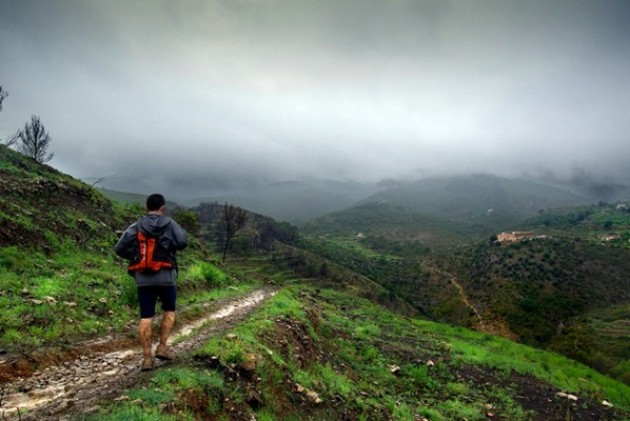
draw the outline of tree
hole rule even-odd
[[[238,207],[225,203],[223,207],[223,216],[222,225],[225,235],[225,240],[223,246],[222,262],[225,262],[228,247],[230,242],[237,232],[242,229],[247,221],[247,215],[246,211]]]
[[[31,118],[31,123],[26,123],[23,130],[19,130],[13,138],[12,143],[17,143],[17,147],[18,151],[25,155],[30,157],[40,163],[44,163],[50,161],[54,155],[53,153],[46,155],[47,151],[52,139],[46,131],[38,116],[33,115]]]
[[[2,103],[5,98],[9,96],[9,95],[8,91],[4,90],[2,86],[0,86],[0,111],[2,111]]]

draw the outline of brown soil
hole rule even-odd
[[[497,373],[490,369],[481,366],[465,365],[456,373],[459,379],[473,383],[477,387],[498,383],[504,386],[512,387],[515,391],[516,400],[524,410],[536,412],[531,419],[535,421],[563,420],[586,421],[611,420],[623,420],[627,416],[617,409],[605,407],[601,402],[592,398],[579,396],[577,402],[557,395],[562,391],[529,375],[524,375],[513,371],[507,376],[507,380],[500,380],[506,377],[504,373]],[[494,419],[501,420],[506,418],[497,415]]]

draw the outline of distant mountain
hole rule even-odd
[[[322,180],[312,181],[288,181],[249,186],[199,197],[183,202],[188,206],[195,206],[200,203],[225,202],[237,205],[255,212],[270,216],[278,220],[299,224],[307,220],[348,207],[362,198],[374,193],[377,189],[373,185],[351,182],[342,182]]]
[[[107,189],[105,188],[97,188],[103,195],[109,199],[128,204],[136,204],[140,205],[144,208],[146,201],[147,197],[150,193],[140,194]],[[169,200],[168,201],[169,197],[167,195],[167,208],[172,210],[175,206],[179,206],[177,202]]]
[[[560,179],[550,175],[532,178],[541,182],[541,183],[559,188],[564,190],[568,190],[580,196],[589,198],[592,202],[596,203],[600,201],[607,202],[626,201],[630,201],[630,186],[621,182],[608,179],[603,179],[583,171],[577,171],[570,179]]]
[[[384,202],[408,208],[429,216],[478,226],[478,233],[484,234],[535,215],[542,210],[564,206],[572,206],[590,203],[589,199],[560,189],[525,180],[515,179],[508,179],[490,175],[473,175],[448,178],[439,178],[408,182],[398,182],[382,191],[363,199],[360,203],[375,202]]]
[[[524,180],[512,180],[489,175],[476,175],[450,178],[431,179],[410,182],[390,180],[379,184],[381,191],[361,199],[357,205],[314,219],[303,225],[304,231],[311,234],[357,235],[360,231],[365,237],[363,242],[378,246],[374,241],[381,242],[386,241],[408,246],[412,243],[431,248],[441,248],[467,242],[517,225],[522,221],[551,208],[589,203],[589,199],[555,188]]]
[[[323,179],[291,180],[276,182],[267,181],[254,176],[237,179],[226,179],[216,175],[200,176],[182,179],[176,177],[166,178],[157,174],[148,175],[114,174],[104,177],[98,186],[110,190],[144,195],[156,192],[164,193],[167,198],[189,207],[195,206],[203,202],[227,202],[298,225],[328,213],[338,211],[359,203],[385,200],[389,203],[409,208],[422,213],[484,225],[487,221],[483,218],[491,208],[495,215],[491,231],[501,225],[532,216],[541,209],[595,203],[602,201],[630,200],[630,187],[619,183],[597,180],[584,174],[567,181],[549,177],[545,178],[509,179],[488,175],[446,177],[412,181],[385,179],[378,183],[327,180]]]

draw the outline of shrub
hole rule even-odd
[[[225,284],[229,279],[227,275],[215,266],[207,262],[203,262],[191,266],[187,272],[183,277],[186,281],[198,282],[203,281],[212,287],[219,287]]]

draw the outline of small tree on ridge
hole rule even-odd
[[[237,232],[242,229],[247,221],[247,215],[246,211],[238,207],[225,203],[223,207],[223,218],[222,225],[225,235],[225,239],[223,247],[222,261],[225,262],[228,247],[230,242]]]
[[[0,111],[2,111],[2,104],[5,98],[9,96],[9,95],[8,91],[4,90],[2,86],[0,84]]]
[[[45,163],[51,160],[55,154],[51,153],[46,156],[47,150],[52,140],[52,139],[41,122],[39,117],[34,114],[31,118],[31,123],[26,123],[23,129],[18,131],[14,137],[13,143],[17,143],[17,148],[19,152],[34,159],[35,160],[40,163]]]

